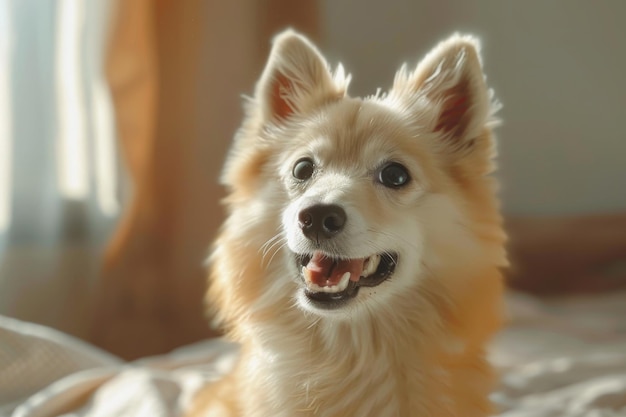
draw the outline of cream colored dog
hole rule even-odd
[[[495,108],[481,69],[477,42],[473,37],[455,35],[440,44],[412,71],[401,67],[389,92],[361,99],[347,96],[348,79],[340,65],[332,74],[323,57],[307,39],[289,30],[277,36],[266,68],[247,107],[247,115],[233,145],[222,178],[230,193],[227,199],[228,216],[211,257],[212,269],[208,302],[233,339],[242,344],[241,358],[231,375],[205,389],[197,398],[194,415],[209,416],[286,417],[488,416],[493,410],[487,397],[494,384],[494,375],[485,358],[485,344],[501,324],[501,266],[505,266],[504,239],[492,178],[494,147],[491,131]]]

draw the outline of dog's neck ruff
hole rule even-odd
[[[255,415],[255,410],[246,410],[245,415],[264,416],[271,410],[273,416],[284,417],[300,416],[323,417],[368,416],[386,417],[390,416],[427,415],[429,404],[441,410],[445,399],[441,391],[424,400],[422,396],[433,382],[441,378],[433,364],[424,363],[427,349],[420,340],[420,331],[413,334],[393,334],[385,329],[384,319],[347,322],[321,320],[312,322],[310,328],[305,331],[286,314],[278,328],[273,325],[267,329],[262,325],[255,330],[258,343],[251,351],[251,356],[245,365],[250,381],[255,381],[255,386],[245,388],[267,398],[268,409]]]

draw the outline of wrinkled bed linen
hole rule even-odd
[[[215,380],[232,367],[237,355],[237,346],[219,339],[210,340],[179,349],[169,354],[127,363],[92,346],[49,328],[0,316],[0,417],[46,417],[50,416],[95,417],[113,416],[126,417],[137,416],[166,417],[179,416],[189,405],[193,394],[204,384]],[[616,293],[593,297],[576,297],[542,300],[519,294],[510,294],[507,300],[511,318],[509,326],[496,337],[490,352],[491,359],[502,372],[502,381],[499,390],[492,397],[502,410],[498,417],[603,417],[626,416],[626,293]]]

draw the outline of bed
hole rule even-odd
[[[231,367],[237,356],[237,346],[220,339],[208,340],[178,349],[166,355],[151,357],[128,363],[81,341],[46,327],[0,316],[0,416],[17,417],[78,416],[90,417],[111,416],[177,416],[188,406],[194,393],[200,386],[217,378]],[[514,292],[506,296],[511,323],[495,339],[490,351],[491,359],[502,372],[501,386],[492,396],[500,409],[499,417],[595,417],[626,416],[626,291],[600,295],[541,299]]]

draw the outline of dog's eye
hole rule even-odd
[[[302,158],[296,162],[293,168],[292,175],[297,179],[301,180],[305,180],[309,179],[313,175],[314,169],[314,165],[312,160],[308,158]]]
[[[399,188],[407,184],[410,179],[409,174],[406,168],[402,165],[398,163],[390,163],[382,168],[379,172],[378,179],[380,183],[389,188]]]

